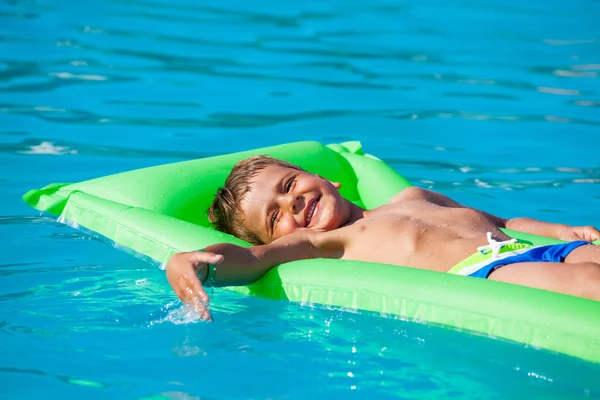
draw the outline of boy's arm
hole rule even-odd
[[[510,229],[532,234],[554,238],[566,241],[581,240],[591,241],[600,240],[600,231],[592,226],[573,226],[562,224],[549,223],[529,218],[521,218],[505,219],[477,209],[498,227]],[[391,200],[390,203],[402,200],[424,199],[436,204],[447,207],[465,207],[446,196],[439,193],[416,187],[410,187],[402,191]]]
[[[315,258],[319,256],[317,249],[313,242],[311,234],[307,232],[298,232],[282,238],[270,244],[246,248],[227,243],[218,244],[206,247],[203,251],[198,251],[179,253],[172,256],[167,265],[166,272],[168,281],[179,298],[196,309],[202,319],[212,320],[207,308],[209,298],[202,286],[201,282],[206,280],[208,272],[208,264],[215,264],[214,285],[219,286],[242,285],[249,284],[259,279],[272,268],[283,263],[302,259]]]
[[[590,241],[600,240],[600,231],[592,226],[574,226],[544,222],[529,218],[514,218],[506,221],[505,226],[508,229],[554,238],[566,241],[584,240],[592,242]]]
[[[285,263],[304,259],[317,258],[319,253],[314,243],[311,232],[295,232],[266,245],[260,245],[246,248],[226,243],[218,244],[206,247],[204,251],[223,255],[223,261],[216,269],[213,286],[237,286],[251,284],[259,279],[275,266]],[[204,281],[206,277],[205,270],[201,268],[198,272]]]

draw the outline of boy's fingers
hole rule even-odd
[[[212,317],[207,307],[205,306],[201,308],[204,310],[199,313],[200,315],[201,320],[205,321],[212,322]]]
[[[177,295],[182,302],[187,302],[190,295],[188,289],[190,287],[187,276],[183,275],[179,275],[175,285],[173,285],[174,290],[175,290]]]
[[[600,231],[594,227],[591,227],[590,231],[590,241],[599,240],[600,238]]]
[[[212,318],[208,309],[208,305],[211,300],[202,286],[197,276],[193,275],[194,276],[188,276],[188,279],[186,291],[188,295],[186,303],[192,306],[202,320],[208,321],[212,321]]]
[[[223,255],[209,252],[198,251],[196,252],[180,253],[172,258],[167,266],[167,277],[179,299],[187,305],[192,307],[202,320],[209,321],[213,321],[208,308],[210,298],[202,286],[199,278],[196,274],[196,269],[200,266],[197,264],[220,264],[223,260]]]
[[[214,253],[197,251],[197,252],[192,253],[191,258],[192,262],[199,263],[203,263],[218,264],[222,262],[224,257],[220,254],[216,254]]]
[[[190,301],[185,302],[186,305],[192,308],[195,313],[199,316],[201,320],[208,321],[212,321],[212,319],[209,311],[206,304],[202,302],[199,298],[195,297]]]
[[[212,321],[212,318],[208,308],[208,304],[203,302],[199,298],[195,298],[195,299],[191,304],[195,311],[199,316],[201,320],[208,321]]]
[[[586,235],[582,234],[585,232],[578,232],[575,230],[568,230],[559,235],[559,239],[565,241],[570,241],[581,240]]]
[[[193,277],[190,277],[190,281],[189,283],[193,296],[201,301],[206,304],[208,304],[210,300],[210,299],[206,292],[202,286],[198,277],[194,275]]]
[[[591,242],[600,238],[600,233],[595,227],[589,226],[585,226],[583,227],[575,227],[574,232],[576,237],[567,239],[571,240],[585,240]]]

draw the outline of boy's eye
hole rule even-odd
[[[288,193],[290,191],[293,184],[295,180],[295,177],[293,177],[286,183],[285,188],[286,193]]]
[[[271,218],[271,226],[274,227],[278,221],[278,217],[279,213],[278,212],[274,212]]]

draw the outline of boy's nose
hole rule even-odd
[[[300,196],[299,195],[291,194],[291,193],[286,195],[287,198],[285,202],[287,203],[287,207],[290,212],[294,214],[298,213],[300,210],[300,203],[299,205],[300,200]]]

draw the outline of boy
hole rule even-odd
[[[202,286],[246,285],[256,281],[276,265],[301,259],[316,258],[333,258],[384,263],[485,278],[600,300],[600,247],[588,242],[600,239],[600,232],[593,227],[576,227],[542,222],[527,218],[503,219],[481,211],[466,207],[438,193],[414,187],[404,189],[385,205],[372,210],[365,210],[342,198],[338,191],[341,185],[307,172],[295,165],[266,156],[254,156],[240,162],[234,167],[223,188],[218,191],[209,210],[209,219],[217,229],[234,235],[257,246],[244,248],[228,243],[212,245],[199,252],[180,253],[173,256],[167,266],[167,278],[181,300],[195,305],[203,319],[211,319],[206,306],[209,299]],[[566,244],[536,247],[516,243],[498,228],[505,228],[570,241]],[[488,255],[475,254],[479,249]]]

